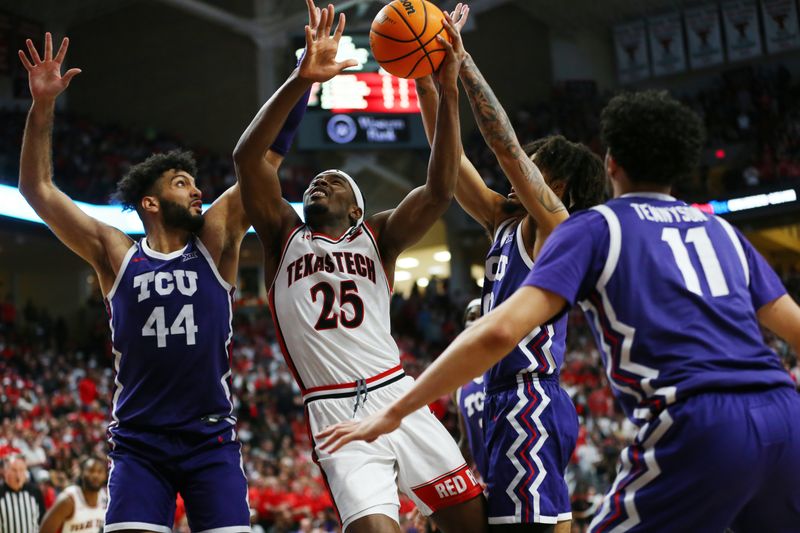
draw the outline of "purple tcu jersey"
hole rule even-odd
[[[605,362],[608,378],[628,417],[640,424],[669,404],[697,393],[745,390],[793,385],[779,360],[763,341],[756,315],[758,309],[786,292],[778,277],[744,237],[725,220],[704,213],[667,195],[635,192],[570,217],[548,239],[530,276],[525,283],[552,291],[572,303],[578,301],[586,313]]]
[[[482,478],[486,480],[487,464],[486,448],[484,443],[483,420],[485,391],[484,386],[484,377],[476,378],[456,390],[456,397],[459,411],[464,422],[464,430],[466,434],[462,438],[466,437],[476,467]]]
[[[197,238],[191,238],[185,248],[167,255],[151,250],[144,239],[133,245],[126,255],[114,285],[107,297],[116,375],[110,431],[112,435],[119,430],[176,430],[205,432],[206,427],[219,431],[218,420],[233,425],[229,359],[232,331],[231,323],[233,287],[221,278],[206,248]]]
[[[505,220],[496,231],[494,241],[487,255],[485,267],[485,277],[482,295],[482,314],[486,314],[513,294],[523,283],[533,267],[533,261],[526,250],[522,236],[522,218]],[[558,373],[564,358],[566,326],[566,316],[556,322],[533,330],[507,355],[486,373],[486,390],[499,383],[514,379],[517,374],[531,372],[542,374]]]

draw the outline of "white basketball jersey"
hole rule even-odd
[[[104,519],[107,502],[106,492],[105,488],[101,489],[98,495],[97,506],[91,507],[86,503],[81,488],[73,485],[66,488],[64,492],[70,496],[74,503],[74,511],[72,516],[64,522],[60,533],[76,533],[81,532],[94,533],[98,533],[104,525]]]
[[[284,353],[302,391],[317,387],[352,382],[376,375],[400,364],[398,348],[390,333],[390,288],[372,232],[365,223],[336,239],[313,232],[305,225],[295,228],[284,247],[275,279],[269,293],[270,305]]]

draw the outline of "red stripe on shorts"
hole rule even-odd
[[[457,469],[426,483],[412,488],[414,494],[434,512],[469,500],[482,494],[482,489],[468,466],[465,464]]]

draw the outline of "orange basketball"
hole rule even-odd
[[[418,78],[429,74],[437,70],[445,56],[445,48],[436,40],[436,35],[441,35],[450,41],[450,37],[442,23],[444,16],[440,9],[426,0],[393,0],[379,12],[372,23],[369,40],[373,55],[378,63],[388,72],[398,77],[407,78]]]

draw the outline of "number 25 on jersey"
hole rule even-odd
[[[340,324],[350,329],[360,326],[364,317],[364,305],[362,300],[358,295],[358,288],[354,280],[345,280],[340,282],[339,293],[339,314],[335,313],[333,309],[336,298],[336,291],[332,285],[325,281],[315,284],[310,290],[312,301],[316,303],[321,295],[322,303],[322,308],[318,319],[314,327],[318,330],[336,329]],[[345,304],[352,307],[352,316],[348,317],[344,308]]]

